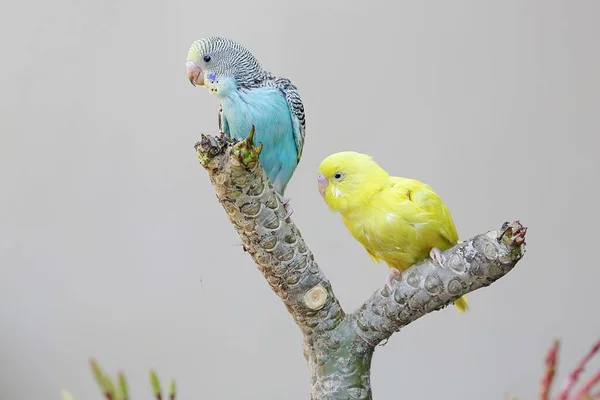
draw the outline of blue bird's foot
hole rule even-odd
[[[286,219],[290,217],[293,213],[294,211],[290,204],[289,205],[290,200],[289,198],[285,198],[281,195],[278,192],[277,194],[278,196],[283,205],[286,212],[286,215],[284,219]]]
[[[288,203],[284,204],[284,209],[286,210],[286,214],[285,219],[289,218],[293,213],[294,211],[290,204],[289,205],[289,200],[288,198]]]
[[[432,248],[429,254],[429,257],[433,260],[437,261],[440,267],[443,267],[443,257],[440,250],[439,249],[434,247],[435,248]]]

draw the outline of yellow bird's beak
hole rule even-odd
[[[318,184],[318,189],[320,194],[324,197],[325,193],[325,191],[329,183],[328,179],[322,174],[319,174],[317,178]]]
[[[187,61],[186,66],[188,78],[190,82],[193,86],[200,85],[200,86],[204,85],[204,77],[202,69],[198,67],[196,63],[192,61]]]

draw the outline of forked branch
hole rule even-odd
[[[232,141],[223,134],[219,137],[204,135],[195,146],[200,162],[207,171],[218,198],[243,242],[244,248],[251,256],[273,290],[282,300],[304,335],[305,353],[309,366],[312,385],[312,399],[371,399],[370,362],[375,346],[403,327],[429,312],[443,308],[467,293],[490,284],[509,272],[523,256],[526,229],[519,222],[505,223],[501,229],[476,236],[444,252],[443,268],[428,260],[414,265],[393,281],[390,291],[384,286],[373,294],[356,313],[346,315],[334,294],[330,283],[318,266],[295,224],[289,219],[285,221],[285,210],[258,161],[261,147],[253,144],[253,130],[244,141]]]

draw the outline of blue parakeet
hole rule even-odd
[[[287,216],[291,215],[293,211],[283,194],[301,158],[305,134],[305,113],[303,104],[297,88],[289,79],[278,77],[262,69],[261,65],[251,52],[240,44],[223,37],[205,37],[194,42],[189,49],[186,62],[188,79],[194,86],[201,85],[220,100],[218,118],[220,131],[233,138],[240,139],[247,137],[253,124],[255,128],[255,141],[264,145],[259,160],[286,210]]]

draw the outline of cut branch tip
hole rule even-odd
[[[304,297],[304,302],[307,307],[313,310],[318,310],[323,307],[328,297],[327,290],[320,285],[317,285],[309,290]]]
[[[520,249],[525,243],[525,236],[527,231],[527,227],[523,226],[518,220],[511,223],[505,222],[502,226],[501,230],[501,234],[497,237],[497,241],[501,244],[503,240],[506,246],[510,249]]]
[[[201,136],[201,140],[196,143],[194,147],[197,153],[198,158],[201,164],[205,167],[219,154],[221,153],[227,144],[227,140],[222,137],[214,137],[210,135],[202,134]]]

